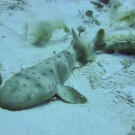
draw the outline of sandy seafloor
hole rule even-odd
[[[88,98],[88,103],[84,104],[68,104],[58,99],[56,100],[50,100],[32,108],[20,111],[10,111],[0,108],[0,135],[127,135],[130,133],[135,134],[134,128],[135,120],[135,57],[119,54],[109,54],[101,53],[96,55],[95,61],[86,65],[86,66],[74,70],[64,85],[72,86]],[[37,20],[49,20],[57,18],[63,18],[68,26],[70,28],[74,28],[76,32],[79,25],[82,25],[86,27],[86,31],[80,36],[87,42],[93,39],[98,29],[103,28],[108,31],[116,27],[117,23],[110,27],[110,24],[108,11],[98,11],[96,7],[87,0],[53,0],[49,2],[45,0],[29,0],[28,2],[22,1],[19,6],[11,10],[12,9],[7,7],[12,3],[16,3],[16,0],[2,0],[0,3],[0,62],[2,66],[0,70],[3,80],[2,87],[6,81],[13,75],[23,69],[34,65],[54,55],[54,51],[57,53],[63,50],[69,46],[72,38],[71,35],[65,37],[66,33],[61,30],[56,30],[49,41],[43,47],[37,47],[30,44],[24,39],[24,34],[23,25],[27,22],[29,27]],[[79,15],[79,10],[82,11],[93,10],[94,17],[101,23],[100,25],[88,23],[86,15],[85,18]],[[121,11],[127,9],[133,9],[134,4],[132,0],[129,1],[121,0],[123,4],[120,8]],[[132,61],[132,65],[125,70],[121,62],[126,61]],[[24,10],[19,9],[22,6]]]

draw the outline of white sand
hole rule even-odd
[[[32,108],[26,110],[13,112],[0,108],[0,135],[126,135],[130,132],[132,127],[135,122],[135,104],[131,102],[129,98],[125,93],[131,90],[134,95],[132,95],[133,101],[135,101],[135,77],[134,64],[135,57],[121,55],[97,54],[95,62],[89,63],[84,68],[75,69],[66,82],[65,85],[71,86],[78,90],[81,93],[86,96],[89,102],[85,104],[69,104],[59,100],[52,100]],[[86,28],[86,32],[82,34],[82,38],[85,38],[86,42],[91,40],[95,35],[98,29],[103,28],[107,31],[110,30],[109,26],[108,13],[99,11],[87,0],[52,0],[52,2],[46,2],[46,0],[29,0],[29,4],[24,5],[22,4],[19,6],[24,6],[24,12],[17,8],[13,10],[7,9],[6,1],[2,0],[0,8],[0,62],[2,65],[1,73],[3,78],[3,86],[7,79],[22,69],[34,65],[53,55],[53,51],[59,52],[69,46],[71,39],[69,35],[65,41],[63,38],[65,34],[62,30],[54,32],[53,36],[47,44],[41,48],[32,46],[28,42],[23,40],[24,33],[23,28],[24,23],[26,22],[30,25],[39,19],[45,20],[57,18],[63,18],[69,27],[76,29],[80,25],[84,25]],[[86,10],[93,10],[95,18],[101,22],[101,25],[92,24],[88,25],[85,18],[78,16],[78,10],[88,11]],[[123,69],[123,65],[121,63],[125,58],[132,61],[132,67],[127,70]],[[122,10],[126,8],[131,9],[133,5],[131,1],[126,2],[125,0],[121,0],[124,5],[119,9]],[[16,0],[6,0],[12,3]]]

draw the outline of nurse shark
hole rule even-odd
[[[51,57],[36,65],[22,70],[14,75],[8,80],[6,81],[4,86],[3,87],[0,91],[0,105],[1,107],[9,110],[13,110],[13,111],[25,109],[34,106],[51,98],[55,96],[57,96],[63,100],[67,102],[75,104],[80,103],[82,104],[87,102],[87,101],[86,97],[81,94],[76,90],[73,88],[68,86],[64,86],[63,84],[69,76],[72,71],[75,67],[80,67],[85,65],[90,59],[91,55],[90,46],[81,41],[78,36],[72,28],[72,33],[73,39],[70,46],[66,49],[59,53]]]
[[[101,51],[109,53],[118,52],[126,54],[135,55],[135,41],[129,41],[125,40],[119,41],[115,41],[115,38],[113,41],[109,40],[106,41],[105,37],[105,33],[104,29],[100,29],[97,33],[93,40],[88,43],[84,43],[78,36],[72,28],[72,36],[73,38],[71,43],[69,47],[61,52],[51,57],[36,65],[22,70],[18,73],[16,74],[8,80],[6,82],[2,89],[0,91],[0,105],[1,107],[9,110],[13,110],[13,111],[26,109],[36,105],[50,99],[55,96],[57,96],[66,102],[76,104],[78,103],[83,104],[87,102],[87,98],[73,88],[68,86],[64,86],[63,84],[69,76],[73,69],[77,67],[81,67],[86,65],[86,64],[92,60],[94,52],[99,51]]]
[[[130,38],[128,38],[133,36],[132,34],[128,35],[125,35],[123,31],[121,29],[120,31],[118,30],[115,32],[121,32],[121,33],[123,32],[123,34],[118,34],[117,36],[109,36],[109,34],[106,34],[104,30],[105,29],[100,29],[97,33],[97,34],[93,40],[91,41],[90,45],[93,50],[93,52],[100,51],[102,51],[106,53],[117,53],[117,52],[122,54],[131,55],[135,55],[135,35],[133,39]],[[121,35],[122,38],[120,38],[120,35]],[[128,30],[124,31],[127,32],[127,31]]]

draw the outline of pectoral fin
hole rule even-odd
[[[57,92],[57,96],[58,96],[65,101],[71,103],[75,104],[79,103],[83,104],[87,102],[87,98],[81,94],[76,90],[73,88],[68,86],[64,86],[60,85],[58,88]]]

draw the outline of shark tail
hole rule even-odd
[[[74,49],[76,53],[77,58],[77,62],[76,67],[81,67],[86,65],[86,63],[91,62],[89,61],[93,61],[92,60],[93,51],[90,46],[81,40],[79,36],[78,36],[74,30],[75,29],[72,29],[72,33],[73,39],[71,43],[72,44]]]

